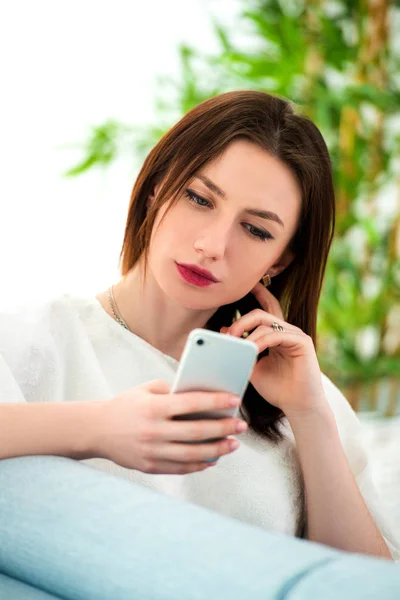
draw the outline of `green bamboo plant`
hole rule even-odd
[[[217,54],[205,55],[186,45],[179,46],[181,73],[179,81],[159,78],[160,96],[156,98],[157,124],[146,128],[109,121],[94,128],[89,136],[82,162],[68,171],[68,176],[77,175],[97,165],[107,165],[129,146],[133,157],[140,159],[176,120],[200,101],[224,91],[247,88],[267,91],[290,98],[302,112],[314,120],[326,139],[332,158],[337,198],[337,227],[320,304],[318,352],[321,368],[341,386],[355,409],[380,409],[390,416],[396,412],[400,393],[400,206],[399,147],[400,138],[395,118],[400,106],[400,53],[394,39],[394,25],[400,22],[400,2],[385,0],[297,0],[246,0],[234,32],[214,20],[215,31],[221,49]],[[388,390],[385,407],[380,404],[382,381]],[[237,40],[237,31],[248,39],[248,44]]]

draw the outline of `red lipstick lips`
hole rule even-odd
[[[218,280],[214,277],[212,273],[199,267],[196,265],[185,264],[181,264],[177,263],[177,267],[179,272],[184,279],[188,282],[201,287],[204,287],[218,282]]]

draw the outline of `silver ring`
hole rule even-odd
[[[281,331],[281,332],[285,331],[283,327],[279,324],[277,322],[273,322],[271,325],[272,329],[275,331]]]

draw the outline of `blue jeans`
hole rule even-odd
[[[191,504],[176,500],[71,459],[52,456],[34,456],[0,460],[0,599],[5,600],[174,600],[226,599],[233,600],[307,600],[311,597],[325,600],[398,599],[400,595],[400,567],[390,561],[341,552],[317,544],[262,530]]]

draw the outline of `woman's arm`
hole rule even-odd
[[[360,492],[350,468],[340,440],[333,412],[327,402],[319,409],[313,410],[306,417],[303,413],[300,419],[292,416],[288,419],[295,438],[304,479],[307,515],[307,536],[310,540],[348,551],[368,554],[391,559],[391,555],[385,542],[377,528]]]
[[[79,401],[75,402],[0,403],[0,459],[29,455],[58,455],[73,458],[78,460],[92,458],[91,448],[95,416],[99,411],[100,402],[90,401]]]
[[[338,430],[341,421],[343,429],[352,430],[353,416],[342,414],[347,404],[345,399],[339,395],[337,401],[326,392],[315,350],[313,339],[299,328],[285,321],[278,301],[262,284],[257,284],[252,291],[264,310],[256,309],[241,317],[227,329],[222,327],[221,332],[239,337],[245,332],[250,332],[246,339],[256,343],[260,354],[268,347],[270,355],[262,357],[255,365],[250,381],[260,395],[271,404],[281,409],[291,425],[296,441],[305,484],[308,519],[308,537],[312,540],[348,551],[365,553],[388,558],[392,556],[363,499],[344,452]],[[337,406],[334,413],[328,398]],[[338,411],[340,419],[335,419]]]

